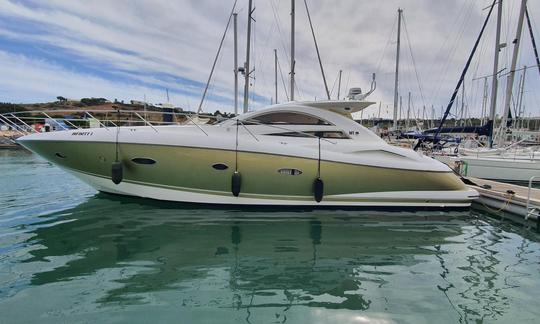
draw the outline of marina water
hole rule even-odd
[[[79,323],[86,322],[113,323],[127,322],[136,323],[453,323],[536,323],[540,315],[537,297],[540,292],[540,238],[533,230],[471,210],[463,212],[419,212],[272,210],[238,209],[167,203],[101,194],[56,167],[23,150],[2,150],[0,156],[0,323]]]

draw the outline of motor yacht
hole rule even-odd
[[[181,125],[155,125],[110,127],[103,122],[99,128],[75,129],[27,135],[18,139],[20,144],[102,192],[171,201],[212,204],[293,206],[364,207],[468,207],[479,193],[467,187],[446,165],[412,150],[392,146],[352,119],[351,113],[358,112],[373,103],[365,101],[345,100],[336,101],[292,102],[275,105],[212,124],[189,123]]]

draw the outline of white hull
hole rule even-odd
[[[380,192],[325,196],[324,200],[318,203],[314,201],[287,199],[259,199],[239,196],[208,194],[185,191],[177,188],[171,189],[126,182],[116,185],[109,179],[70,170],[66,170],[99,191],[108,193],[140,197],[166,201],[211,204],[269,206],[302,206],[351,207],[418,207],[441,208],[463,208],[470,207],[472,200],[478,198],[478,194],[475,190],[459,191],[434,191]],[[430,202],[427,197],[435,202]]]
[[[473,177],[493,180],[516,181],[524,182],[529,180],[534,176],[540,176],[540,160],[518,159],[509,159],[493,157],[483,157],[461,156],[457,157],[447,156],[436,156],[435,158],[440,161],[459,171],[464,176],[469,176]],[[457,164],[462,163],[460,166]]]

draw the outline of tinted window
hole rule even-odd
[[[348,139],[349,137],[345,134],[343,132],[337,131],[308,131],[306,132],[289,132],[281,133],[267,134],[269,135],[276,136],[299,137],[311,137],[309,138],[316,137],[326,138],[339,139]]]
[[[278,124],[301,125],[333,125],[328,122],[317,117],[305,114],[289,112],[273,112],[254,117],[248,120],[248,122],[250,121],[261,124]]]

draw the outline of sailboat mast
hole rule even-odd
[[[524,114],[524,110],[522,109],[523,105],[523,98],[525,83],[526,78],[526,74],[527,66],[524,66],[521,80],[520,85],[520,93],[517,113],[516,115],[516,119],[519,118],[520,118],[522,122],[522,118],[519,117],[522,117]]]
[[[395,129],[397,129],[398,123],[398,102],[399,96],[398,92],[399,70],[400,47],[401,20],[402,13],[402,9],[400,7],[398,10],[398,19],[397,40],[396,59],[395,80],[394,103],[393,125]]]
[[[462,85],[462,92],[460,117],[460,126],[463,126],[464,124],[464,118],[465,100],[465,81]]]
[[[340,100],[340,92],[341,86],[342,74],[342,70],[339,70],[339,78],[338,85],[337,100]]]
[[[248,9],[247,37],[246,57],[246,61],[244,67],[245,71],[244,72],[245,81],[244,90],[244,98],[243,111],[245,114],[248,110],[249,94],[249,89],[250,67],[250,46],[251,34],[252,12],[253,14],[252,5],[252,0],[249,0]]]
[[[234,46],[234,111],[235,115],[238,115],[238,56],[237,35],[237,13],[233,13]]]
[[[277,49],[274,49],[274,74],[275,80],[274,84],[275,86],[275,104],[279,103],[278,102],[278,72],[277,74],[278,66]]]
[[[488,92],[487,77],[484,77],[483,81],[483,89],[482,108],[480,122],[483,126],[486,115],[486,112],[488,96]]]
[[[506,96],[505,101],[504,112],[502,116],[501,131],[499,138],[502,140],[505,133],[507,116],[510,110],[511,101],[512,97],[512,93],[513,85],[515,77],[515,71],[517,63],[518,55],[524,20],[526,6],[527,0],[522,0],[520,10],[519,17],[516,34],[514,41],[513,40],[514,45],[511,66],[506,89]]]
[[[295,67],[295,0],[291,0],[291,58],[290,85],[290,101],[294,101],[294,97]]]
[[[496,34],[495,44],[494,61],[492,79],[491,99],[489,119],[488,120],[488,125],[490,128],[488,139],[488,142],[490,149],[493,145],[493,136],[495,124],[495,118],[497,98],[498,82],[497,73],[498,75],[498,67],[500,47],[501,24],[502,16],[502,8],[503,0],[499,0],[498,3],[497,21]]]
[[[407,111],[405,127],[405,131],[408,131],[410,126],[410,119],[411,101],[411,92],[408,92],[408,102]]]

